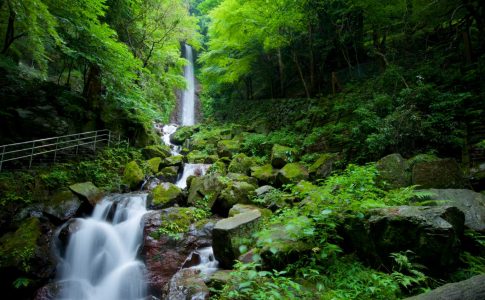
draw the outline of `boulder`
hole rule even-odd
[[[153,158],[146,161],[146,162],[152,173],[155,174],[159,172],[160,166],[162,162],[162,159],[159,157],[155,157]]]
[[[211,207],[211,211],[222,216],[228,216],[229,210],[236,204],[247,204],[251,198],[254,194],[256,187],[246,182],[234,181],[236,182],[230,182],[224,190],[220,194],[220,195]]]
[[[276,144],[275,144],[272,149],[271,156],[271,162],[274,168],[281,168],[285,166],[286,164],[297,160],[297,151],[293,148]]]
[[[333,170],[335,162],[339,159],[337,154],[332,154],[326,153],[321,155],[320,155],[318,159],[309,167],[309,173],[313,178],[318,179],[323,179],[329,176]]]
[[[259,211],[264,218],[270,217],[272,213],[269,209],[261,208],[257,206],[249,204],[235,204],[229,211],[228,217],[232,217],[239,214],[248,212],[253,211]]]
[[[418,185],[422,188],[435,188],[439,189],[454,188],[461,188],[465,187],[465,181],[460,167],[456,161],[452,159],[440,159],[440,160],[429,162],[419,162],[415,163],[412,169],[412,185]]]
[[[164,291],[162,293],[162,299],[179,300],[193,300],[191,299],[204,300],[209,299],[209,289],[200,275],[200,270],[194,269],[182,269],[178,272],[177,272],[167,285],[164,287]]]
[[[185,158],[181,155],[174,155],[176,156],[171,156],[164,159],[163,161],[163,165],[166,166],[181,166],[183,163],[183,159]]]
[[[256,198],[252,200],[259,205],[269,209],[274,212],[282,208],[290,206],[294,201],[294,197],[291,195],[283,192],[271,186],[264,186],[255,190]]]
[[[170,166],[164,168],[158,173],[156,175],[159,180],[172,183],[176,183],[178,177],[179,167],[177,166]]]
[[[411,183],[411,175],[408,171],[408,166],[406,160],[399,154],[391,154],[379,160],[376,164],[377,169],[379,173],[378,178],[379,184],[386,188],[391,189],[397,189],[403,187],[409,186]]]
[[[50,197],[41,203],[41,208],[42,212],[50,217],[54,217],[56,219],[61,222],[66,221],[75,216],[79,211],[82,205],[82,202],[78,196],[74,194],[69,190],[62,190],[55,193]]]
[[[183,195],[182,190],[175,185],[171,183],[166,182],[161,184],[151,191],[148,198],[151,203],[151,209],[161,209],[173,206],[178,203],[182,201]]]
[[[239,173],[247,175],[251,175],[251,167],[256,166],[257,164],[256,160],[254,158],[246,156],[245,154],[241,153],[234,155],[232,160],[228,168],[228,172],[235,173]]]
[[[251,176],[257,179],[260,185],[261,184],[274,184],[275,180],[276,180],[277,172],[273,167],[271,164],[267,164],[263,166],[255,166],[251,167]]]
[[[217,155],[212,155],[206,154],[200,151],[194,150],[195,151],[191,151],[187,156],[187,159],[189,163],[194,164],[211,164],[217,161],[218,159]]]
[[[34,300],[55,300],[60,298],[60,294],[62,289],[64,288],[62,283],[58,282],[53,282],[44,286],[37,291]]]
[[[436,204],[454,206],[464,212],[465,218],[465,226],[475,231],[485,233],[485,195],[466,189],[430,189],[429,191],[432,195],[430,200],[437,200]]]
[[[231,274],[232,270],[218,270],[211,275],[208,280],[207,285],[209,288],[217,290],[222,290],[225,285],[231,281]]]
[[[170,142],[176,145],[183,145],[186,140],[190,138],[193,135],[194,131],[194,127],[182,126],[177,129],[175,133],[173,133],[170,137]]]
[[[171,150],[169,146],[165,145],[152,145],[144,148],[141,151],[144,158],[148,160],[157,157],[163,159],[170,156],[171,154]]]
[[[461,248],[460,240],[463,234],[464,226],[464,215],[458,208],[449,206],[436,207],[414,206],[398,206],[371,210],[366,218],[351,217],[345,220],[341,234],[347,246],[356,251],[363,260],[375,265],[393,265],[389,254],[411,250],[415,256],[415,261],[427,267],[430,271],[439,272],[444,270],[448,271],[454,267],[459,260]]]
[[[221,157],[229,157],[229,158],[241,151],[241,145],[239,141],[237,140],[223,140],[218,142],[217,147],[217,152],[220,158]]]
[[[250,177],[244,174],[238,173],[229,173],[225,176],[228,178],[233,181],[239,181],[248,183],[256,187],[258,186],[258,183],[256,178]]]
[[[96,187],[93,183],[89,182],[84,182],[86,183],[77,183],[70,186],[69,187],[69,188],[74,194],[78,196],[82,199],[89,202],[93,207],[101,200],[103,196],[103,192]]]
[[[280,185],[288,184],[292,183],[296,183],[302,180],[306,180],[309,178],[309,174],[307,169],[301,164],[297,163],[288,163],[278,172],[277,177],[277,183]]]
[[[130,161],[125,167],[123,177],[123,183],[127,184],[130,188],[130,189],[135,190],[139,188],[143,182],[145,177],[143,170],[141,168],[136,161]]]
[[[208,169],[208,173],[214,174],[225,175],[227,174],[227,167],[225,163],[221,160],[219,160],[217,161],[211,165],[212,166]]]
[[[199,202],[203,200],[207,201],[209,207],[212,207],[215,201],[219,196],[222,191],[227,185],[221,180],[221,177],[215,174],[210,174],[208,175],[193,178],[190,184],[189,192],[188,197],[188,204],[196,206]]]
[[[249,211],[251,212],[242,213],[230,218],[224,219],[217,222],[213,230],[213,244],[214,256],[219,262],[221,267],[226,268],[231,268],[235,260],[241,255],[240,248],[242,245],[247,247],[251,244],[252,236],[260,227],[261,213],[258,211]]]
[[[469,279],[462,281],[453,283],[449,283],[428,292],[412,297],[405,299],[408,300],[481,300],[485,299],[485,274],[477,275]]]

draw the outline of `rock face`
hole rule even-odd
[[[103,196],[103,195],[102,191],[97,188],[93,183],[89,182],[84,182],[86,183],[79,183],[68,186],[71,191],[82,199],[88,201],[93,207],[100,201]]]
[[[150,200],[152,209],[161,209],[173,206],[177,203],[181,202],[183,195],[182,190],[175,185],[170,183],[162,183],[152,190],[150,194],[148,199]]]
[[[329,176],[333,170],[335,162],[338,160],[338,156],[335,154],[324,153],[326,154],[319,155],[321,156],[310,166],[309,171],[309,172],[312,177],[312,178],[319,179],[323,179]]]
[[[163,288],[177,272],[182,266],[190,253],[199,248],[206,247],[211,245],[211,235],[213,223],[209,223],[200,230],[190,230],[177,239],[167,236],[158,234],[158,229],[166,222],[174,222],[179,218],[183,217],[178,212],[182,212],[183,208],[171,208],[160,211],[154,211],[147,213],[144,219],[144,240],[141,255],[145,262],[147,269],[147,280],[149,287],[149,293],[158,298],[159,298]]]
[[[259,211],[249,211],[251,212],[242,213],[230,218],[224,219],[216,223],[212,233],[213,235],[213,245],[214,255],[222,267],[231,268],[235,260],[241,255],[240,246],[248,246],[247,244],[251,239],[253,233],[258,229],[260,224],[261,214]]]
[[[440,204],[455,206],[465,214],[465,226],[473,230],[480,232],[485,232],[485,195],[470,190],[462,189],[430,189],[429,191],[434,195],[430,198],[433,200],[438,200]],[[440,201],[444,199],[444,203]]]
[[[277,178],[277,182],[280,186],[281,185],[292,183],[296,183],[302,180],[306,180],[309,178],[309,174],[307,169],[302,165],[298,163],[289,163],[284,166],[278,173]]]
[[[209,289],[200,275],[200,270],[192,269],[183,269],[178,272],[175,275],[166,286],[162,295],[162,299],[173,300],[190,300],[194,299],[201,300],[209,299]]]
[[[478,275],[466,280],[459,282],[446,284],[436,289],[431,291],[414,297],[408,298],[405,300],[481,300],[485,299],[485,275]]]
[[[435,207],[400,206],[371,210],[367,219],[350,218],[346,220],[342,234],[347,245],[357,252],[361,258],[375,265],[381,264],[390,265],[390,254],[410,250],[415,254],[417,262],[426,266],[431,270],[438,272],[452,268],[458,262],[460,251],[460,239],[463,233],[464,223],[464,215],[458,208],[449,206]]]
[[[144,179],[144,173],[143,171],[136,161],[130,161],[125,167],[125,168],[123,176],[123,182],[129,186],[132,190],[138,189],[141,185]]]
[[[297,153],[295,149],[288,147],[275,144],[272,149],[271,156],[271,161],[272,165],[276,168],[280,168],[284,167],[287,163],[294,161],[297,159]]]
[[[462,188],[466,185],[460,167],[456,161],[452,159],[441,159],[430,162],[418,162],[414,164],[412,171],[412,185],[418,185],[422,188],[435,188],[439,189],[454,188]]]
[[[379,171],[379,175],[378,180],[381,185],[389,189],[395,189],[408,186],[411,184],[411,177],[407,169],[408,168],[406,160],[399,154],[391,154],[379,160],[376,164],[377,170]]]

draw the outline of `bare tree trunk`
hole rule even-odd
[[[277,52],[278,60],[279,71],[280,87],[280,94],[283,98],[286,95],[284,85],[285,87],[284,78],[284,65],[283,63],[281,49],[278,49],[278,54]]]
[[[310,98],[310,93],[302,70],[299,62],[295,51],[293,51],[293,59],[298,70],[300,77],[301,80],[305,90],[306,96],[309,100]]]

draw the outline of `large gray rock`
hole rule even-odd
[[[418,185],[422,188],[435,188],[439,189],[454,188],[461,188],[465,187],[465,181],[460,167],[456,161],[452,159],[441,159],[434,161],[430,161],[416,162],[412,169],[412,185]]]
[[[241,254],[240,247],[245,245],[249,250],[249,247],[252,242],[252,235],[259,229],[261,217],[261,212],[254,210],[236,215],[236,216],[221,220],[217,222],[212,232],[213,238],[213,244],[214,256],[219,262],[221,267],[226,268],[231,268],[234,262]]]
[[[454,283],[449,283],[429,292],[412,297],[405,300],[481,300],[485,299],[485,275],[478,275],[466,280]]]
[[[174,275],[170,282],[166,285],[162,294],[162,299],[173,300],[190,300],[194,299],[201,300],[209,299],[209,289],[200,275],[200,270],[194,269],[182,269]]]
[[[399,154],[391,154],[379,160],[376,164],[377,169],[379,172],[378,180],[380,184],[387,188],[391,189],[395,189],[408,186],[411,184],[411,175],[408,171],[407,161]]]
[[[94,206],[101,200],[103,196],[103,192],[96,187],[93,183],[89,182],[84,182],[86,183],[79,183],[68,186],[71,191],[82,199],[87,201],[93,206]]]
[[[55,218],[60,221],[66,221],[71,218],[75,216],[81,208],[82,202],[79,197],[74,194],[68,190],[62,190],[57,192],[53,195],[47,199],[40,204],[42,212],[47,215]]]
[[[348,218],[344,223],[342,233],[347,246],[356,251],[359,256],[370,263],[376,265],[384,264],[390,266],[392,262],[389,254],[411,250],[415,255],[416,262],[423,264],[431,271],[438,272],[454,267],[459,260],[459,256],[461,249],[460,239],[463,235],[464,223],[464,214],[458,208],[447,206],[438,207],[398,206],[371,210],[366,218]]]
[[[437,200],[437,204],[455,206],[465,213],[465,225],[470,229],[481,232],[485,232],[485,195],[466,189],[430,189],[429,192],[432,193],[431,200]]]

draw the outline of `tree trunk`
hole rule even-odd
[[[15,32],[15,28],[14,27],[16,14],[15,13],[11,7],[9,2],[8,1],[9,10],[9,14],[7,26],[4,43],[3,50],[2,48],[1,54],[5,54],[15,39],[14,32]]]
[[[83,92],[83,96],[87,99],[90,110],[91,108],[94,112],[100,108],[100,101],[102,88],[101,77],[101,71],[99,66],[93,64],[90,65],[86,80],[84,84]]]
[[[286,95],[284,85],[285,87],[284,80],[284,65],[283,63],[281,49],[278,49],[277,55],[278,57],[279,75],[280,85],[280,96],[283,97]]]
[[[296,51],[293,51],[293,59],[294,61],[300,76],[303,86],[305,90],[306,96],[309,100],[310,98],[310,93],[302,70],[296,54]]]

